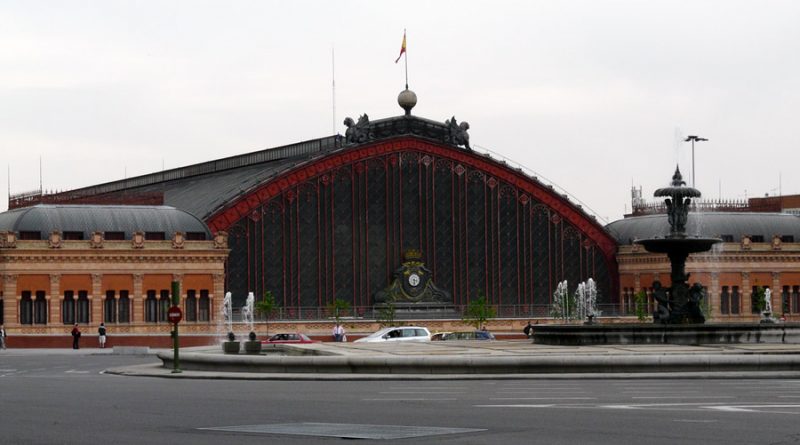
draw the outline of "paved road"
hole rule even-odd
[[[215,444],[229,442],[238,444],[328,444],[341,442],[340,436],[359,437],[420,434],[424,436],[395,439],[393,443],[434,444],[571,444],[582,443],[605,444],[789,444],[800,443],[800,381],[772,379],[618,380],[573,380],[320,382],[189,380],[131,377],[103,374],[105,368],[153,362],[156,358],[90,354],[91,350],[50,353],[15,353],[11,350],[0,352],[0,444],[85,444],[89,443],[130,444]],[[290,435],[296,432],[331,434],[336,437]],[[258,433],[271,428],[281,434]],[[364,443],[386,443],[376,439]]]

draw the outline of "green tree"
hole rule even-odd
[[[380,323],[381,327],[385,327],[394,326],[395,322],[396,312],[396,308],[393,301],[387,301],[386,305],[379,309],[377,320]]]
[[[752,295],[752,313],[762,313],[766,308],[766,293],[763,287],[757,286],[755,290]]]
[[[495,309],[488,301],[482,291],[478,291],[478,298],[470,301],[465,309],[462,320],[466,324],[473,325],[477,330],[484,326],[486,321],[495,317],[496,313]]]
[[[647,314],[647,295],[644,290],[640,290],[635,296],[635,313],[639,321],[645,321]]]
[[[254,307],[257,312],[264,315],[266,319],[266,326],[267,336],[269,333],[269,322],[271,318],[275,312],[278,308],[278,304],[273,295],[271,291],[267,290],[263,294],[263,299],[255,303]]]
[[[334,318],[336,323],[340,323],[340,320],[342,316],[347,314],[350,311],[351,307],[350,303],[344,300],[337,298],[327,305],[327,309]]]

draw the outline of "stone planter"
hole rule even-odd
[[[238,354],[240,350],[240,342],[238,341],[226,341],[222,343],[223,347],[223,352],[226,354]]]
[[[244,344],[245,353],[248,354],[260,354],[261,352],[262,346],[260,341],[245,341]]]

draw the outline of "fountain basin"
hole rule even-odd
[[[718,323],[677,325],[673,324],[638,324],[562,325],[537,325],[533,337],[533,343],[551,345],[568,345],[572,346],[614,344],[665,344],[688,345],[717,344],[784,343],[800,343],[800,323],[761,324],[757,323]]]
[[[640,240],[634,242],[643,246],[648,251],[654,253],[665,253],[680,252],[688,254],[709,251],[713,245],[722,241],[721,239],[717,238],[687,237],[667,237],[663,238],[656,238]]]

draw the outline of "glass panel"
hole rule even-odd
[[[104,304],[104,321],[107,323],[116,323],[116,306],[117,304],[115,296],[115,291],[110,290],[106,292],[106,298]]]
[[[64,298],[62,302],[62,323],[70,325],[75,323],[75,310],[74,291],[64,291]]]
[[[722,314],[730,314],[730,295],[728,286],[723,286],[722,288],[720,306],[720,310]]]
[[[118,323],[130,323],[130,304],[127,290],[120,291],[120,295],[117,307],[118,309]]]
[[[20,323],[24,325],[25,324],[33,324],[33,304],[31,295],[31,291],[23,291],[21,296],[20,307]]]
[[[188,290],[186,300],[186,307],[185,320],[188,322],[193,322],[197,321],[197,305],[196,290]]]
[[[145,303],[145,322],[157,322],[157,313],[158,303],[156,299],[156,294],[155,290],[147,290],[147,297]]]
[[[89,323],[89,310],[88,291],[79,291],[76,314],[78,323]]]
[[[39,324],[46,324],[48,317],[48,312],[47,303],[44,291],[36,291],[36,297],[34,303],[34,323]]]

